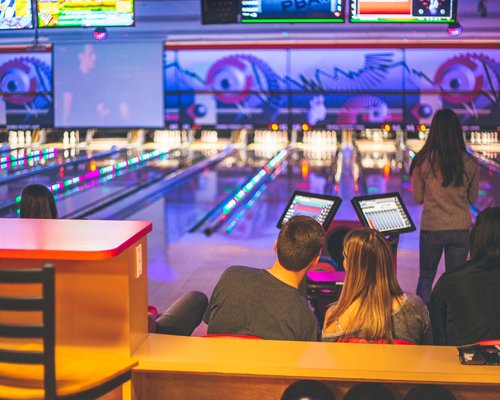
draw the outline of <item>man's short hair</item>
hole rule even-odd
[[[298,215],[293,217],[282,227],[277,240],[277,252],[278,260],[285,269],[292,271],[299,271],[307,267],[312,260],[319,255],[325,241],[325,232],[322,226],[314,219],[310,217]]]

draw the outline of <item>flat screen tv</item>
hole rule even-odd
[[[241,22],[246,23],[343,23],[345,20],[345,15],[344,0],[324,0],[320,1],[314,0],[241,0]]]
[[[134,4],[134,0],[37,0],[38,12],[38,19],[39,27],[43,28],[48,27],[97,27],[102,26],[106,27],[119,26],[133,26],[135,22]]]
[[[456,21],[456,4],[458,0],[400,0],[396,1],[392,0],[350,0],[350,14],[349,21],[356,23],[448,23]]]
[[[33,17],[32,13],[31,0],[4,0],[0,2],[0,30],[5,30],[28,29],[33,28]]]

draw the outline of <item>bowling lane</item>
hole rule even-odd
[[[204,172],[191,180],[185,185],[129,217],[129,219],[148,219],[153,221],[153,232],[148,237],[148,249],[149,287],[150,299],[161,309],[169,305],[188,290],[201,290],[210,294],[222,271],[231,264],[238,264],[264,268],[270,266],[274,259],[273,245],[278,232],[276,224],[294,189],[323,193],[329,188],[328,177],[335,173],[335,157],[326,160],[312,159],[305,159],[301,152],[292,154],[275,180],[269,183],[264,193],[228,235],[223,228],[209,237],[201,233],[188,233],[189,229],[195,225],[200,219],[230,193],[258,171],[274,154],[269,155],[266,150],[261,152],[241,150],[222,162],[215,168]]]
[[[162,177],[169,169],[178,167],[178,162],[170,161],[181,156],[181,152],[176,150],[170,152],[162,151],[121,150],[107,157],[96,159],[90,159],[83,163],[49,172],[45,172],[9,183],[0,186],[3,191],[0,216],[9,217],[17,216],[17,209],[16,198],[25,186],[32,183],[40,183],[52,188],[55,195],[60,217],[65,218],[79,217],[82,210],[107,198],[111,195],[115,196],[141,183],[149,182]]]

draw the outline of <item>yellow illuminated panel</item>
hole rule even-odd
[[[102,26],[129,26],[134,25],[134,0],[37,0],[39,13],[39,27],[69,27]]]

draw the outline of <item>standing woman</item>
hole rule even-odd
[[[20,207],[20,218],[52,219],[58,219],[58,214],[54,198],[50,190],[46,186],[39,184],[33,184],[25,187],[22,192]]]
[[[433,283],[441,256],[444,250],[446,271],[451,271],[467,262],[469,231],[471,224],[470,205],[476,202],[478,195],[478,165],[471,155],[467,154],[461,124],[456,114],[451,109],[443,109],[436,112],[432,120],[428,138],[422,149],[414,158],[410,168],[412,178],[413,196],[416,202],[423,205],[420,232],[419,278],[417,288],[417,293],[425,303],[429,302]]]

